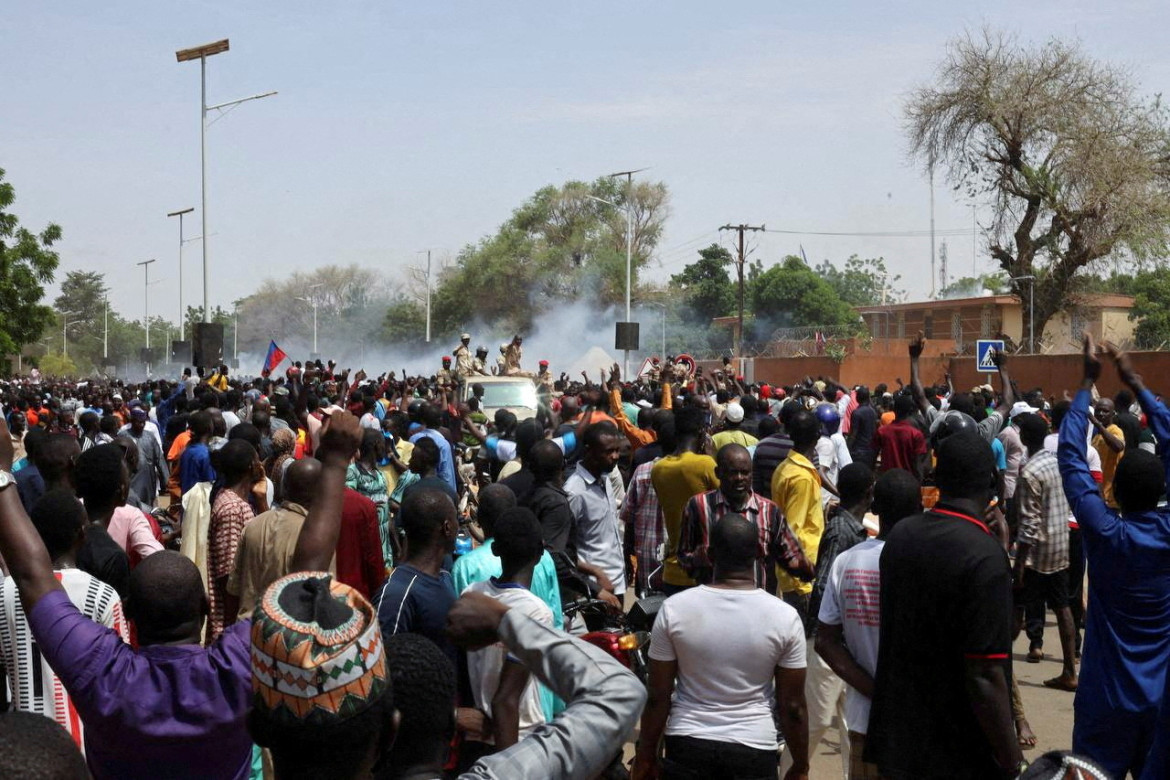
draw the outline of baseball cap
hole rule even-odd
[[[1014,403],[1009,413],[1009,419],[1013,419],[1020,414],[1029,413],[1037,413],[1041,410],[1032,406],[1025,401],[1019,401]]]
[[[470,340],[471,336],[468,332],[463,332],[460,337],[461,340]]]
[[[744,418],[744,409],[740,404],[732,402],[727,405],[725,411],[725,416],[728,421],[734,423],[742,422]]]

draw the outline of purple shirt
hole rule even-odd
[[[144,647],[136,652],[113,631],[84,617],[62,591],[55,590],[41,599],[27,617],[40,652],[59,675],[85,724],[85,743],[88,766],[95,778],[159,777],[176,778],[248,778],[253,746],[244,721],[251,700],[250,621],[235,623],[209,648],[193,645]]]

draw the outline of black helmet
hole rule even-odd
[[[962,412],[951,410],[941,415],[932,426],[930,434],[930,443],[932,448],[937,450],[943,441],[951,436],[962,433],[968,433],[979,435],[979,427],[972,417]]]

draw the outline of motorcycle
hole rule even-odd
[[[566,605],[564,611],[567,622],[578,617],[583,620],[587,630],[580,638],[604,651],[632,671],[645,686],[648,679],[649,659],[648,655],[653,623],[664,597],[657,593],[637,600],[628,614],[616,611],[606,602],[591,598],[581,598]]]

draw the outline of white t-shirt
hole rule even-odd
[[[832,483],[836,486],[840,469],[852,464],[852,458],[849,452],[846,440],[840,433],[836,432],[830,436],[822,436],[817,440],[816,451],[819,465],[825,468]],[[830,500],[834,497],[826,490],[821,490],[822,506],[827,506]]]
[[[880,624],[880,586],[879,561],[884,541],[876,539],[869,539],[840,554],[833,562],[818,616],[819,622],[832,625],[841,625],[846,645],[856,662],[871,675],[875,675],[878,655]],[[869,698],[849,686],[846,695],[845,718],[850,730],[866,734],[871,703]]]
[[[79,747],[84,745],[82,721],[62,683],[48,663],[38,652],[22,606],[14,578],[5,578],[0,585],[0,654],[7,673],[6,681],[11,710],[37,713],[52,719],[69,732]],[[78,569],[56,569],[56,575],[71,602],[88,618],[117,632],[124,641],[129,641],[128,626],[124,618],[119,597],[111,586]]]
[[[521,663],[509,654],[502,641],[485,648],[467,653],[467,664],[470,683],[476,706],[490,717],[492,700],[499,686],[502,671],[506,663]],[[496,584],[493,579],[474,583],[464,589],[464,593],[473,592],[487,595],[500,601],[523,614],[549,626],[553,626],[553,615],[546,604],[524,587],[513,583]],[[521,740],[545,721],[537,677],[533,674],[521,696],[519,704],[519,735]],[[495,742],[489,735],[483,740],[489,744]]]
[[[668,598],[663,604],[654,623],[649,655],[652,660],[678,662],[677,681],[666,734],[741,744],[761,750],[778,749],[777,735],[773,716],[775,668],[806,668],[806,642],[800,618],[794,609],[763,589],[735,590],[701,585]]]

